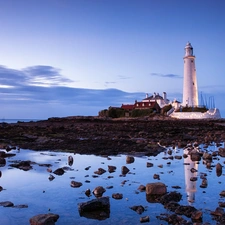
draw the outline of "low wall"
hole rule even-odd
[[[174,112],[171,114],[170,115],[171,117],[179,119],[217,119],[221,118],[220,114],[219,109],[215,108],[214,109],[210,109],[204,113],[198,112]]]

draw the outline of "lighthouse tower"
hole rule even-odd
[[[197,83],[196,74],[195,61],[195,57],[193,54],[193,48],[189,42],[188,42],[185,47],[185,56],[183,57],[184,61],[184,69],[183,88],[183,106],[193,107],[194,106],[198,106],[198,94]]]

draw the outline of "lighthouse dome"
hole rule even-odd
[[[187,42],[186,46],[184,47],[187,48],[193,48],[190,42]]]

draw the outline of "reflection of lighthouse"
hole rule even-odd
[[[193,48],[189,42],[188,42],[185,47],[185,55],[183,59],[184,59],[184,69],[183,88],[183,106],[193,107],[194,106],[198,106],[198,96],[197,81],[196,74],[195,61],[195,57],[193,54]]]
[[[184,150],[184,154],[185,154],[189,156],[186,158],[184,158],[184,162],[185,180],[186,192],[188,197],[187,198],[189,203],[190,203],[194,202],[195,198],[196,186],[196,182],[198,181],[190,181],[191,177],[197,177],[197,172],[193,172],[191,172],[191,170],[192,168],[196,170],[197,171],[198,167],[198,164],[195,162],[191,160],[190,155],[188,155],[188,154],[188,150]]]

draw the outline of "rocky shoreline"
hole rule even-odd
[[[24,149],[41,150],[50,150],[65,151],[83,154],[108,155],[116,155],[122,153],[141,153],[147,155],[152,155],[157,154],[162,150],[163,146],[174,146],[185,147],[187,143],[194,142],[205,144],[212,142],[220,143],[225,140],[225,119],[215,120],[178,120],[167,117],[128,119],[115,119],[95,117],[67,117],[63,118],[48,118],[50,119],[34,122],[19,122],[12,124],[0,123],[0,145],[4,147],[9,148],[16,146]]]

